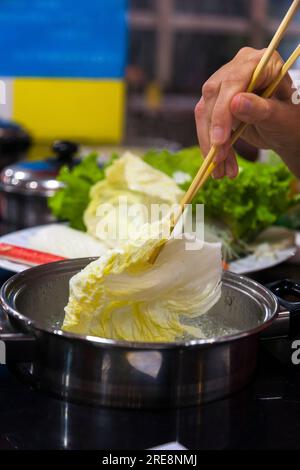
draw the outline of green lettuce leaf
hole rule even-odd
[[[165,173],[171,177],[177,172],[181,172],[186,173],[193,178],[196,174],[199,169],[203,159],[202,155],[198,147],[192,147],[180,151],[176,153],[171,153],[166,150],[159,152],[152,150],[146,153],[144,157],[144,161],[155,168]]]
[[[280,163],[276,165],[259,163],[252,163],[238,157],[240,172],[239,176],[233,180],[226,178],[219,180],[209,179],[192,204],[205,204],[205,214],[207,218],[221,222],[230,229],[234,239],[249,242],[253,240],[258,233],[275,223],[288,209],[299,201],[299,197],[293,196],[291,189],[293,177],[284,164]],[[178,171],[189,174],[191,178],[195,176],[203,160],[199,147],[195,147],[173,154],[166,151],[162,152],[150,152],[145,155],[145,161],[149,164],[171,176]],[[188,190],[190,181],[179,185],[184,190]]]
[[[238,157],[240,172],[238,178],[231,180],[227,178],[220,180],[209,179],[203,188],[196,197],[193,204],[205,204],[205,213],[208,220],[214,220],[228,228],[234,240],[240,241],[251,242],[258,233],[277,222],[290,208],[300,201],[298,196],[293,195],[291,190],[294,179],[290,172],[282,163],[274,164],[252,163]],[[71,227],[84,231],[83,214],[89,202],[89,195],[91,187],[105,177],[105,167],[100,168],[97,162],[97,155],[92,154],[71,170],[66,167],[62,168],[57,179],[64,183],[65,187],[54,195],[49,201],[49,206],[56,217],[61,220],[69,221]],[[191,181],[196,174],[203,160],[203,157],[198,147],[192,147],[173,154],[168,151],[150,151],[145,154],[144,159],[148,164],[172,177],[179,172],[187,175],[185,183],[179,185],[183,190],[187,190]],[[106,165],[110,165],[117,155],[113,155],[111,159]]]
[[[80,230],[85,231],[85,226],[83,222],[83,214],[89,202],[89,196],[90,188],[96,183],[104,178],[104,167],[100,168],[97,162],[97,154],[92,154],[81,160],[83,161],[72,169],[70,169],[66,166],[62,167],[57,178],[60,182],[64,183],[65,187],[57,192],[53,197],[49,198],[48,204],[53,214],[60,220],[64,220],[69,222],[71,227]]]

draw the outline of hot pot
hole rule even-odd
[[[88,264],[93,259],[81,259],[57,262],[29,269],[10,278],[2,287],[1,296],[2,315],[0,326],[0,340],[5,341],[7,363],[24,375],[39,389],[46,390],[62,398],[97,405],[133,408],[171,407],[196,405],[223,397],[245,386],[251,378],[256,366],[260,336],[268,333],[271,326],[278,325],[279,303],[275,295],[269,290],[248,278],[228,272],[224,273],[221,299],[208,314],[199,317],[199,322],[208,339],[162,343],[145,343],[118,341],[87,336],[74,335],[61,330],[65,307],[68,299],[70,278]],[[287,303],[296,318],[300,303]],[[274,285],[273,289],[280,294],[285,289],[283,285]],[[280,319],[288,321],[286,312]]]

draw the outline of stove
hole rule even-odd
[[[18,378],[14,371],[4,366],[0,366],[0,449],[39,450],[43,449],[94,450],[128,450],[147,449],[176,441],[186,448],[192,450],[231,449],[300,449],[300,366],[293,365],[291,358],[293,353],[292,344],[295,339],[279,338],[261,340],[258,368],[252,382],[243,390],[222,400],[195,407],[166,410],[149,410],[143,411],[102,408],[73,403],[60,400],[43,392],[36,391]],[[254,277],[263,284],[288,277],[295,279],[300,279],[299,266],[282,265],[271,270],[260,273]],[[0,270],[0,285],[13,274]]]

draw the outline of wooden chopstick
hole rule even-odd
[[[300,44],[297,47],[285,63],[282,68],[278,76],[269,86],[264,92],[261,96],[264,98],[271,98],[280,84],[283,79],[287,74],[291,68],[293,66],[300,56]],[[206,182],[218,165],[216,162],[211,162],[208,168],[200,180],[194,195],[194,197]],[[230,145],[233,146],[241,136],[249,125],[245,123],[241,123],[233,133],[230,141]],[[175,223],[179,220],[180,216],[179,216]]]
[[[258,81],[266,67],[270,59],[278,47],[289,25],[293,19],[300,5],[300,0],[294,0],[292,4],[280,25],[253,74],[251,81],[247,89],[247,92],[252,92],[257,84]],[[174,220],[175,226],[183,212],[186,205],[191,203],[198,191],[210,165],[212,164],[214,159],[218,152],[218,146],[213,145],[191,185],[180,203],[180,210],[175,219]]]
[[[291,6],[287,12],[283,20],[279,26],[275,34],[259,64],[254,73],[247,91],[251,92],[254,91],[256,85],[262,73],[267,65],[273,54],[278,47],[286,31],[298,10],[300,5],[300,0],[294,0]]]
[[[283,79],[287,74],[291,68],[293,66],[300,56],[300,44],[297,47],[283,66],[277,78],[269,86],[264,92],[261,96],[266,99],[272,97]],[[234,131],[230,140],[230,145],[233,146],[243,133],[248,126],[249,125],[245,123],[241,123],[235,131]],[[212,162],[203,177],[199,185],[198,190],[200,190],[216,167],[218,163]]]
[[[178,212],[172,215],[170,230],[171,233],[183,214],[186,205],[191,204],[198,191],[207,180],[210,175],[215,168],[214,159],[218,152],[218,147],[213,145],[190,186],[180,203]],[[259,80],[269,61],[279,45],[284,35],[300,6],[300,0],[294,0],[283,20],[279,26],[275,34],[253,74],[252,78],[246,92],[253,92]],[[272,95],[289,69],[299,56],[299,52],[297,48],[286,63],[278,77],[270,86],[265,93],[268,92]],[[231,142],[235,143],[247,126],[246,124],[241,124],[232,135]],[[149,263],[153,264],[164,246],[163,244],[153,252],[149,259]]]

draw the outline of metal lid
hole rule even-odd
[[[13,122],[0,119],[0,150],[1,156],[6,155],[12,156],[17,154],[21,154],[27,151],[32,144],[32,139],[29,133],[19,125]]]
[[[57,175],[62,164],[53,158],[45,161],[21,162],[7,167],[0,173],[0,187],[2,191],[29,195],[30,194],[46,196],[51,196],[60,188],[64,187],[64,184],[56,180]]]
[[[73,166],[77,162],[72,158],[78,150],[78,144],[68,141],[57,141],[53,143],[52,149],[57,156],[46,160],[38,161],[23,161],[7,167],[3,169],[0,175],[0,189],[5,192],[15,193],[29,195],[51,196],[60,189],[64,187],[64,184],[56,179],[60,169],[64,165]]]

